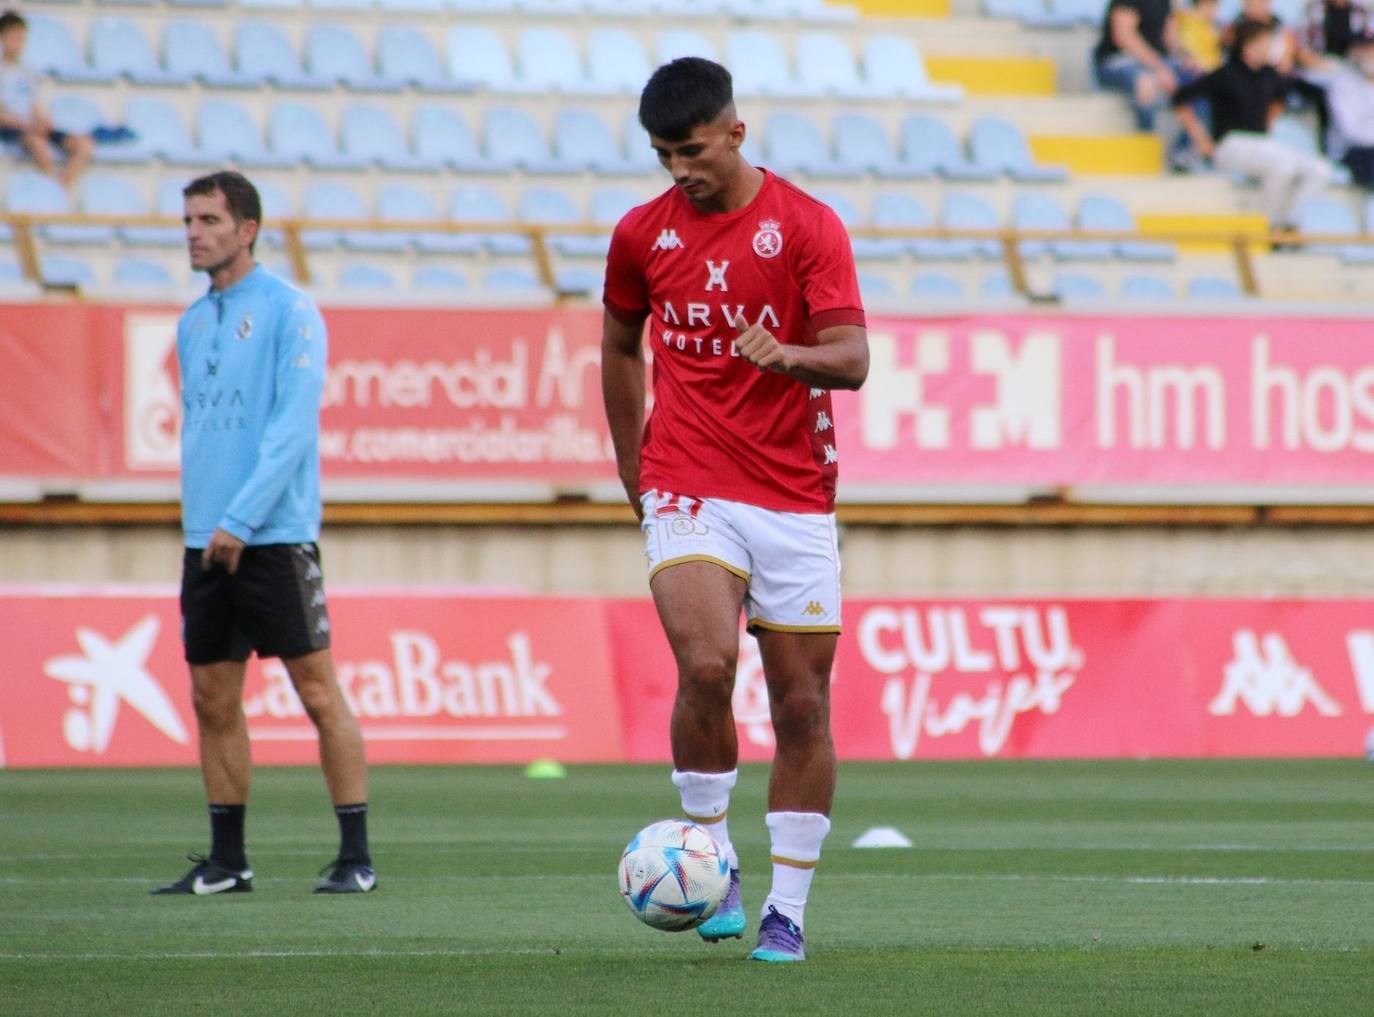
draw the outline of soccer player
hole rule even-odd
[[[341,832],[341,847],[316,893],[366,893],[377,885],[366,841],[367,773],[361,732],[336,680],[318,547],[320,517],[318,419],[327,351],[325,325],[311,298],[256,265],[253,253],[261,222],[260,195],[243,175],[226,170],[192,181],[185,189],[184,221],[192,268],[209,273],[211,289],[188,309],[178,324],[177,349],[184,414],[182,426],[182,512],[185,541],[181,595],[185,654],[190,670],[212,840],[209,857],[189,856],[195,865],[183,878],[152,893],[201,895],[252,890],[252,875],[244,848],[244,818],[250,780],[250,746],[241,700],[248,654],[281,657],[319,738],[322,766]]]
[[[622,482],[645,533],[651,592],[678,669],[678,689],[670,725],[674,772],[684,814],[710,830],[731,864],[731,888],[718,913],[698,930],[708,942],[744,934],[738,860],[727,833],[728,802],[737,777],[737,744],[731,704],[742,608],[761,649],[776,743],[767,801],[774,874],[752,957],[764,961],[803,961],[803,909],[829,823],[836,762],[829,727],[829,680],[840,624],[839,566],[833,506],[838,457],[829,389],[860,387],[869,368],[865,323],[848,236],[832,209],[741,156],[746,129],[735,113],[730,72],[709,60],[685,57],[658,68],[642,91],[638,117],[674,185],[658,198],[627,213],[614,232],[605,276],[602,389]],[[654,355],[653,414],[645,423],[645,339]]]

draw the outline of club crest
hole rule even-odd
[[[774,258],[781,252],[783,245],[783,239],[780,229],[780,223],[775,220],[765,219],[760,222],[758,231],[754,235],[752,243],[754,252],[760,257],[766,259]]]
[[[245,313],[235,333],[236,339],[240,341],[248,339],[251,335],[253,331],[253,320],[250,313]]]

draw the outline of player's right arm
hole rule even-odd
[[[645,392],[645,363],[642,339],[644,318],[624,320],[607,309],[604,314],[601,354],[601,373],[603,400],[616,457],[619,476],[629,501],[638,518],[643,518],[639,497],[640,454],[644,424]]]

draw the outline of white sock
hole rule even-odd
[[[786,812],[770,812],[765,817],[770,834],[773,874],[772,888],[764,903],[762,915],[766,915],[770,906],[796,923],[799,928],[804,927],[804,909],[822,844],[830,829],[830,821],[826,816],[816,813]]]
[[[685,816],[708,831],[726,858],[731,869],[738,869],[739,862],[729,836],[727,818],[730,793],[737,780],[738,770],[733,770],[723,773],[708,773],[673,770],[672,782],[680,791],[682,809]]]

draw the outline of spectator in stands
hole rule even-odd
[[[5,11],[0,17],[0,142],[22,144],[42,172],[59,178],[65,186],[71,187],[89,163],[93,149],[92,137],[55,130],[41,103],[42,78],[20,63],[27,38],[27,22],[17,11]],[[66,162],[59,175],[57,171],[54,146],[66,153]]]
[[[1347,56],[1352,40],[1373,28],[1365,0],[1310,0],[1305,9],[1301,43],[1312,54],[1342,58]]]
[[[1204,74],[1216,69],[1223,61],[1220,33],[1217,25],[1219,0],[1192,0],[1192,8],[1177,12],[1180,45],[1186,65],[1196,74]]]
[[[1225,49],[1234,50],[1238,45],[1238,31],[1248,22],[1268,27],[1271,33],[1270,40],[1271,51],[1269,62],[1280,74],[1286,75],[1292,72],[1298,60],[1300,47],[1295,33],[1274,13],[1272,0],[1242,0],[1240,13],[1221,31],[1221,43]]]
[[[1179,59],[1177,24],[1172,16],[1171,0],[1111,0],[1105,15],[1102,36],[1094,51],[1093,58],[1096,77],[1102,87],[1123,93],[1131,99],[1139,128],[1147,131],[1154,130],[1156,114],[1178,87],[1182,64]]]
[[[1177,91],[1172,99],[1180,121],[1192,139],[1198,152],[1222,170],[1259,179],[1266,212],[1275,228],[1291,228],[1296,221],[1296,211],[1303,201],[1319,192],[1328,182],[1331,168],[1324,158],[1295,150],[1270,137],[1268,129],[1282,99],[1292,87],[1292,79],[1279,74],[1274,66],[1274,31],[1268,24],[1250,20],[1236,28],[1234,48],[1223,66]],[[1213,113],[1210,132],[1189,105],[1200,98],[1208,98]]]
[[[1331,119],[1329,150],[1332,157],[1338,159],[1348,167],[1355,182],[1366,189],[1374,189],[1374,32],[1352,37],[1349,42],[1346,61],[1329,60],[1317,71],[1309,72],[1309,76],[1326,87]]]

